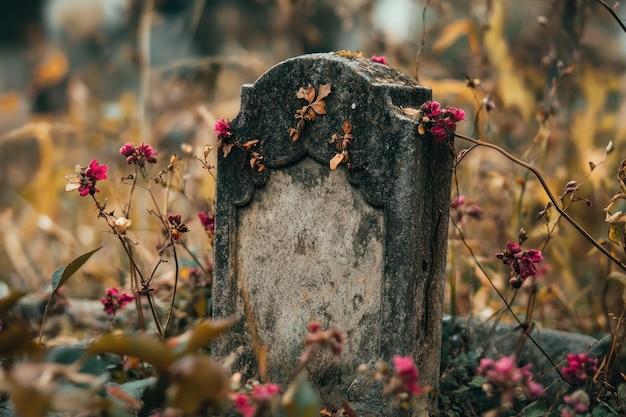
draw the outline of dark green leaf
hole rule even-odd
[[[103,246],[97,248],[78,257],[72,261],[66,266],[65,265],[60,267],[53,273],[52,280],[52,288],[55,293],[59,288],[64,285],[71,276],[80,269],[93,254],[101,249]]]
[[[548,411],[545,402],[538,400],[531,403],[523,409],[523,415],[527,417],[543,417]]]

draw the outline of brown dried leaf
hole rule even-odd
[[[304,118],[304,120],[313,121],[315,121],[317,117],[316,115],[316,111],[311,107],[313,106],[309,106],[306,111]],[[325,111],[322,113],[317,112],[320,114],[325,114]]]
[[[300,87],[296,95],[297,97],[298,98],[307,100],[307,102],[312,103],[315,97],[315,90],[311,84],[310,85],[309,83],[307,88]]]
[[[319,86],[317,100],[318,101],[322,100],[328,96],[331,92],[331,85],[330,83],[328,84],[322,84]]]
[[[344,159],[344,155],[343,152],[335,155],[330,161],[330,168],[331,170],[335,170],[336,169],[338,165],[342,163]]]
[[[325,111],[326,104],[324,101],[318,100],[310,105],[310,109],[312,109],[315,113],[320,114],[326,114],[326,109]]]
[[[245,150],[249,150],[260,141],[257,139],[254,140],[251,140],[247,142],[242,145],[243,146]]]
[[[408,107],[401,107],[402,111],[407,115],[412,117],[417,118],[419,117],[421,113],[420,110],[414,108]]]
[[[299,135],[300,133],[297,129],[293,128],[291,128],[288,130],[293,143],[299,139]]]
[[[342,123],[342,127],[341,128],[344,135],[351,133],[353,126],[351,122],[346,120]]]
[[[223,144],[222,147],[223,155],[225,158],[229,154],[233,147],[233,144]]]
[[[420,124],[418,127],[418,133],[421,135],[425,135],[426,131],[424,124]]]

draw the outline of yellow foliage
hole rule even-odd
[[[514,62],[506,41],[505,24],[506,15],[504,0],[494,0],[491,18],[489,22],[489,29],[485,31],[483,40],[486,53],[491,63],[497,70],[498,77],[497,82],[497,88],[498,94],[505,107],[517,108],[521,113],[524,120],[529,121],[535,112],[535,100],[532,93],[520,75],[520,69]]]
[[[480,45],[478,35],[474,26],[469,19],[457,19],[445,27],[442,31],[441,35],[437,41],[433,44],[432,48],[435,53],[439,53],[448,48],[463,36],[468,36],[469,47],[472,55],[477,55],[480,51]]]

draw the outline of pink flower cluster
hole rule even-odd
[[[157,158],[155,157],[155,153],[152,147],[143,143],[139,146],[135,147],[132,143],[126,143],[119,151],[121,155],[125,156],[128,164],[135,164],[141,168],[144,168],[146,163],[157,163]]]
[[[505,251],[494,255],[506,265],[510,265],[512,272],[512,276],[509,282],[514,288],[520,288],[526,278],[537,275],[537,269],[536,264],[543,260],[543,256],[541,251],[536,249],[522,250],[519,244],[508,240]]]
[[[229,138],[233,133],[228,120],[223,118],[216,122],[214,126],[214,129],[217,133],[217,137],[219,140],[223,140]]]
[[[206,233],[210,236],[214,236],[215,230],[215,218],[213,213],[211,212],[199,212],[198,217]]]
[[[495,361],[489,358],[481,359],[479,366],[477,369],[478,374],[486,376],[490,385],[495,388],[501,391],[501,399],[503,404],[512,404],[521,392],[529,399],[535,399],[543,395],[543,386],[532,380],[532,373],[530,372],[531,364],[528,364],[520,368],[517,367],[515,355],[501,357]]]
[[[107,175],[106,175],[108,167],[106,164],[100,166],[96,159],[93,159],[87,168],[84,168],[77,172],[77,188],[66,188],[66,190],[78,190],[81,197],[97,194],[100,190],[95,187],[96,181],[107,179]],[[77,169],[81,167],[77,167]]]
[[[129,295],[124,293],[120,294],[118,288],[111,288],[106,290],[106,296],[100,299],[104,307],[104,311],[111,317],[115,316],[116,312],[121,309],[127,304],[135,299],[134,295]]]
[[[232,394],[231,397],[238,412],[245,417],[251,417],[255,416],[258,408],[261,407],[266,406],[280,393],[280,387],[276,384],[269,383],[267,384],[262,384],[254,385],[251,394],[244,394],[240,393]]]
[[[563,399],[567,407],[561,410],[561,417],[574,417],[577,415],[585,415],[587,412],[589,407],[590,401],[589,395],[583,390],[578,390],[569,395],[565,395]]]
[[[579,354],[568,354],[567,357],[568,365],[562,369],[562,373],[571,383],[582,385],[590,378],[594,376],[598,369],[598,359],[590,358],[587,353],[583,353]]]
[[[437,142],[441,142],[447,138],[449,134],[453,134],[456,128],[457,122],[464,120],[465,114],[463,110],[448,106],[442,109],[440,103],[433,101],[429,101],[420,106],[420,133],[427,131],[435,136]]]
[[[414,395],[422,395],[423,389],[418,385],[419,373],[417,367],[412,358],[408,357],[403,357],[399,355],[394,355],[393,359],[399,384],[399,389],[395,391],[412,393]]]

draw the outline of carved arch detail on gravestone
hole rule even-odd
[[[332,53],[302,56],[277,64],[253,84],[243,86],[240,112],[231,123],[234,138],[241,143],[256,139],[263,141],[264,172],[252,171],[244,151],[235,147],[225,159],[219,155],[215,239],[215,264],[213,298],[214,317],[243,315],[242,304],[256,305],[248,299],[281,284],[280,280],[268,280],[268,289],[261,288],[263,281],[258,279],[246,287],[251,263],[263,261],[268,249],[245,259],[241,258],[242,245],[267,245],[263,228],[256,228],[247,213],[260,207],[270,219],[272,201],[264,193],[282,193],[274,185],[288,186],[300,176],[318,175],[324,184],[341,189],[347,217],[351,210],[359,211],[360,220],[346,229],[346,233],[359,234],[359,224],[366,219],[373,231],[366,235],[363,252],[372,254],[379,266],[364,263],[363,271],[377,270],[381,278],[360,284],[363,293],[374,294],[372,284],[378,288],[377,312],[368,311],[365,335],[371,330],[372,339],[360,338],[362,346],[352,351],[360,357],[342,357],[342,365],[331,370],[336,381],[349,384],[359,362],[383,358],[390,360],[395,353],[416,358],[424,384],[436,387],[438,378],[447,227],[452,159],[446,145],[418,136],[415,121],[401,112],[401,107],[417,108],[431,97],[430,90],[393,68],[364,59],[341,57]],[[257,324],[239,320],[230,333],[213,346],[215,356],[224,357],[242,345],[246,348],[234,368],[252,377],[257,366],[251,346],[260,333],[250,328],[267,322],[273,331],[305,333],[305,329],[274,329],[271,317],[257,317]],[[320,84],[331,84],[332,91],[326,99],[326,113],[307,123],[297,141],[292,141],[288,131],[296,125],[294,114],[304,103],[295,93],[310,83],[317,90]],[[329,143],[333,133],[339,133],[345,120],[352,122],[354,138],[350,148],[351,170],[340,164],[336,172],[329,169],[329,162],[337,152]],[[285,370],[294,366],[304,345],[282,351],[280,363],[269,363],[270,379],[284,383],[288,376]],[[305,238],[301,243],[296,232],[294,242],[274,243],[294,246],[294,253],[307,250]],[[286,213],[291,216],[305,216],[306,204]],[[298,279],[291,276],[283,277],[280,262],[271,266],[280,279]],[[251,239],[242,239],[241,224],[246,223],[246,233],[259,233]],[[335,277],[324,285],[356,285],[351,281],[343,283]],[[315,188],[316,198],[332,198],[332,194]],[[307,189],[294,193],[292,199],[307,199]],[[317,252],[343,258],[344,252]],[[327,303],[347,303],[351,301],[328,298]],[[315,203],[308,206],[319,212],[325,208]],[[274,299],[276,310],[281,308],[281,299]],[[366,206],[350,194],[357,192]],[[349,181],[350,193],[340,184]],[[317,243],[325,234],[319,233],[314,235]],[[379,242],[371,238],[372,234],[380,233]],[[315,295],[324,298],[324,290]],[[336,233],[332,239],[342,239]]]
[[[242,89],[242,105],[238,116],[232,121],[231,126],[240,143],[255,139],[263,142],[262,151],[267,172],[255,173],[246,168],[245,158],[233,166],[239,173],[237,184],[230,184],[233,189],[233,201],[240,205],[249,203],[256,188],[263,186],[272,170],[294,164],[307,155],[327,166],[336,152],[329,142],[333,133],[340,133],[343,121],[351,121],[356,139],[351,146],[350,160],[353,167],[349,172],[350,182],[359,187],[367,202],[374,206],[383,206],[388,197],[385,188],[393,179],[394,171],[395,150],[391,146],[401,135],[408,135],[404,128],[415,129],[412,121],[401,111],[401,107],[410,107],[430,99],[430,89],[416,84],[411,78],[391,67],[365,59],[345,58],[332,54],[314,54],[286,61],[272,68],[251,85],[244,85]],[[307,102],[296,97],[297,90],[310,84],[317,90],[320,85],[330,83],[332,91],[326,99],[326,114],[318,116],[314,122],[307,122],[299,140],[292,142],[288,130],[296,125],[295,112]],[[371,132],[382,132],[379,137]],[[398,120],[403,120],[400,130]],[[417,135],[411,134],[412,140]]]

